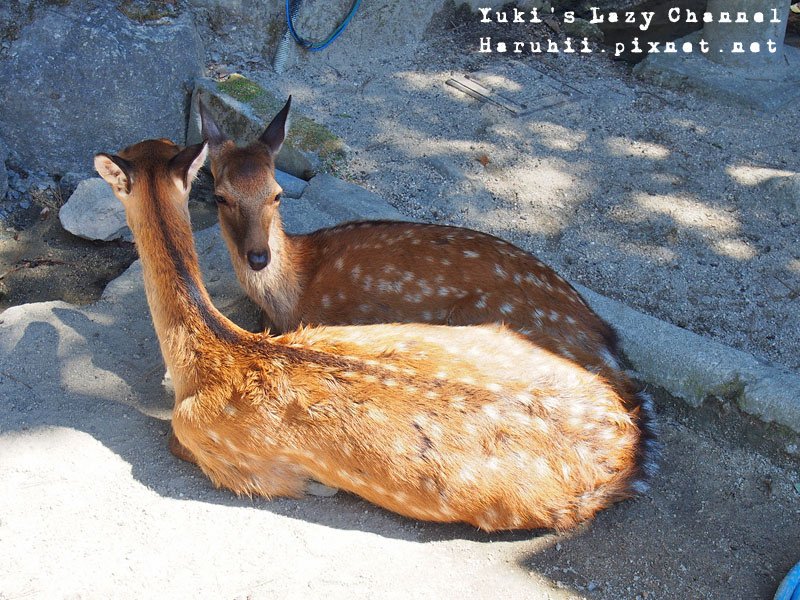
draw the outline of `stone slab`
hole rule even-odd
[[[312,178],[302,196],[297,202],[285,203],[282,207],[282,214],[288,230],[296,232],[306,232],[346,221],[370,219],[409,220],[380,196],[362,187],[323,173]]]
[[[276,180],[283,190],[283,196],[287,198],[300,198],[304,191],[308,187],[308,182],[276,168],[275,175]]]
[[[795,106],[800,99],[800,49],[784,46],[785,64],[779,68],[755,70],[732,68],[707,60],[697,53],[651,54],[634,68],[634,73],[644,79],[668,88],[680,90],[689,90],[711,100],[733,106],[742,106],[765,112],[776,112],[788,106]],[[703,35],[701,30],[676,41],[679,47],[684,42],[697,43]]]

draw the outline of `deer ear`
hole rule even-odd
[[[95,168],[101,177],[111,186],[115,193],[122,196],[126,196],[130,193],[133,180],[131,175],[132,169],[130,163],[124,159],[118,156],[105,153],[100,153],[95,156],[94,161]]]
[[[209,144],[212,149],[222,145],[228,139],[226,135],[222,132],[217,124],[213,119],[208,109],[202,99],[198,98],[199,107],[199,111],[201,119],[201,129],[203,137]]]
[[[259,141],[266,145],[274,156],[278,153],[284,141],[289,125],[289,121],[288,116],[291,104],[292,96],[290,95],[286,103],[279,113],[274,118],[259,138]]]
[[[208,146],[205,141],[198,144],[190,146],[182,150],[170,160],[169,167],[174,183],[182,193],[187,193],[200,168],[204,165],[208,154]]]

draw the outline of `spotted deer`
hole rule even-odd
[[[205,143],[181,149],[167,140],[147,140],[113,154],[97,154],[94,165],[122,203],[141,258],[146,295],[163,357],[172,375],[176,395],[172,421],[176,437],[214,484],[244,495],[301,497],[308,478],[353,492],[375,504],[408,517],[429,521],[470,523],[485,530],[524,528],[569,528],[592,517],[598,511],[645,488],[653,463],[651,416],[645,407],[628,402],[603,378],[556,355],[501,325],[453,327],[419,324],[302,327],[278,337],[241,329],[216,310],[202,282],[189,221],[188,193],[195,175],[208,156]]]
[[[348,223],[302,235],[288,235],[283,228],[279,211],[281,189],[274,177],[274,159],[285,140],[291,97],[258,139],[247,147],[239,147],[225,135],[201,101],[200,106],[203,136],[208,140],[220,225],[238,279],[248,296],[264,310],[274,332],[287,332],[302,323],[333,325],[415,322],[451,325],[503,323],[542,347],[607,378],[626,396],[636,396],[638,390],[619,366],[616,332],[587,306],[580,294],[555,271],[530,254],[495,236],[463,228],[407,222],[369,221]]]

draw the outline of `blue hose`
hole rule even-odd
[[[800,561],[788,573],[780,585],[774,597],[774,600],[800,600]]]
[[[299,35],[294,27],[293,20],[297,14],[299,6],[292,8],[291,4],[291,0],[286,0],[285,3],[287,23],[289,31],[298,45],[310,51],[321,51],[331,44],[344,30],[351,20],[360,4],[361,0],[354,0],[353,4],[349,12],[344,19],[329,37],[325,40],[321,42],[316,42],[308,40]]]

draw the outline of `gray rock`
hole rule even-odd
[[[795,173],[787,176],[779,176],[768,179],[763,185],[765,193],[765,198],[770,204],[774,204],[781,210],[800,218],[800,174]]]
[[[18,34],[6,58],[0,64],[4,82],[0,89],[0,135],[26,166],[51,172],[86,171],[91,168],[93,154],[99,151],[114,151],[145,138],[167,137],[183,143],[190,90],[189,84],[203,69],[202,46],[189,14],[158,21],[158,25],[132,21],[116,8],[116,3],[92,3],[74,1],[65,6],[52,6]]]
[[[603,41],[604,37],[603,31],[595,24],[593,24],[586,20],[581,18],[576,18],[574,22],[570,23],[564,22],[562,25],[564,32],[571,36],[581,39],[585,37],[593,41]]]
[[[283,196],[289,198],[300,198],[309,183],[302,179],[301,179],[277,169],[276,168],[275,176],[276,180],[283,190]]]
[[[81,182],[67,202],[59,209],[59,218],[64,229],[77,236],[91,240],[109,241],[119,239],[132,240],[132,234],[126,223],[124,208],[118,199],[114,195],[109,185],[102,178],[93,178]]]
[[[281,213],[287,228],[295,233],[307,232],[347,221],[369,219],[409,220],[386,202],[382,197],[359,186],[342,180],[327,174],[319,174],[313,178],[299,200],[281,204]]]

